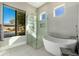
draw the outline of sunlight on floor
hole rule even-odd
[[[6,50],[0,51],[0,56],[51,56],[51,54],[47,52],[44,48],[44,47],[39,49],[35,49],[29,46],[30,45],[23,44],[25,45],[22,45],[12,48]]]
[[[18,39],[22,36],[14,36],[16,37],[11,37],[9,41],[9,46],[10,46],[15,42],[18,40],[20,40]]]

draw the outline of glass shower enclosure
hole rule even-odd
[[[40,20],[38,16],[31,14],[27,16],[28,20],[27,18],[27,44],[33,47],[34,48],[41,48],[43,45],[43,40],[44,36],[47,32],[46,33],[47,29],[47,19]],[[45,18],[45,15],[41,15],[44,16],[41,18]]]

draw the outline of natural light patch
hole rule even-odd
[[[18,40],[20,40],[18,39],[22,36],[14,36],[16,37],[11,37],[9,41],[9,46],[10,46]]]
[[[54,8],[53,13],[53,15],[54,17],[61,16],[64,14],[64,4],[63,4],[61,5],[60,5]]]
[[[27,32],[29,29],[29,24],[27,24],[26,29],[27,27]]]

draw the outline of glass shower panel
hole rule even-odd
[[[40,15],[40,21],[38,18],[37,25],[37,48],[39,48],[43,47],[43,41],[44,37],[47,33],[47,13],[46,12],[42,12]]]
[[[37,39],[37,35],[36,34],[37,32],[36,29],[37,31],[36,26],[36,17],[37,16],[31,15],[28,16],[27,27],[27,44],[35,48],[36,48],[37,42],[36,44]]]
[[[29,16],[28,16],[27,29],[28,27],[27,34],[27,44],[33,47],[34,48],[41,48],[43,45],[43,41],[42,38],[43,40],[45,33],[46,35],[47,27],[47,20],[48,19],[44,19],[46,17],[43,17],[43,18],[44,20],[41,20],[41,22],[38,18],[38,16],[31,15]],[[45,15],[44,14],[44,16],[45,16]]]

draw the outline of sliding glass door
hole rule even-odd
[[[16,35],[25,35],[25,12],[21,10],[17,10],[16,13],[16,17],[17,15],[16,20]]]
[[[12,8],[5,5],[3,5],[3,25],[4,37],[10,37],[15,36],[15,16],[16,18],[15,10]]]
[[[17,9],[9,7],[10,6],[3,5],[3,28],[4,34],[4,38],[9,37],[20,35],[25,35],[25,14],[27,13],[22,10]]]

